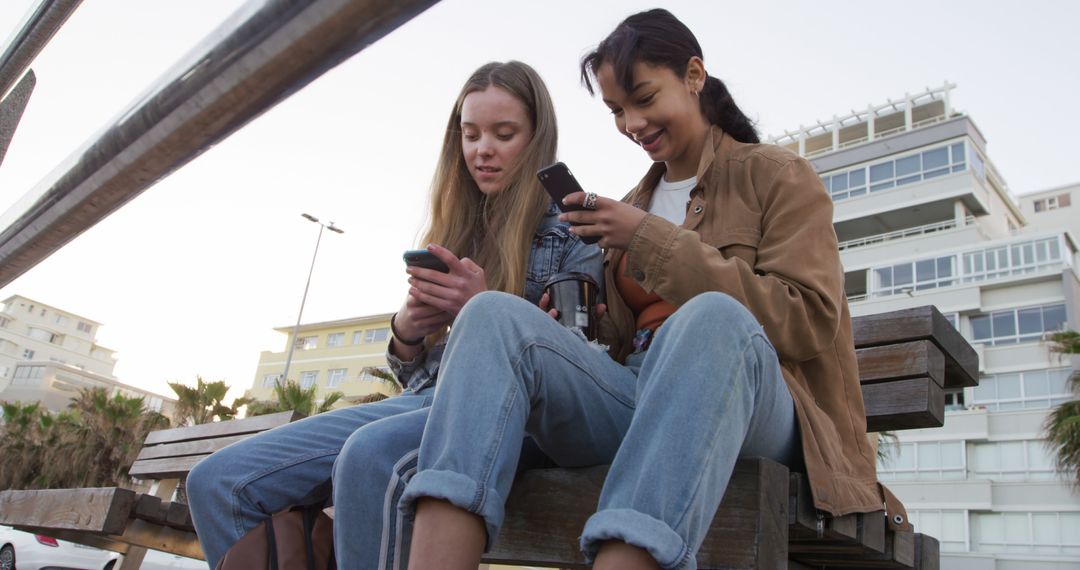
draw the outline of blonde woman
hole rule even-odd
[[[266,432],[219,451],[196,466],[188,478],[189,504],[206,559],[211,568],[240,537],[273,513],[311,497],[310,492],[332,477],[335,511],[335,553],[340,568],[404,568],[410,533],[396,506],[408,477],[415,471],[417,454],[436,384],[448,328],[466,302],[481,291],[501,291],[539,304],[544,282],[556,272],[584,272],[602,281],[601,252],[597,246],[583,244],[558,217],[558,212],[536,180],[536,170],[556,160],[557,130],[553,106],[543,81],[529,65],[512,61],[482,65],[466,82],[451,112],[432,186],[430,225],[422,243],[451,269],[446,274],[421,268],[408,268],[410,289],[405,301],[391,321],[393,335],[386,358],[404,390],[401,395],[374,403],[332,411]]]

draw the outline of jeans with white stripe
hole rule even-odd
[[[596,511],[583,528],[580,546],[590,561],[603,541],[615,539],[645,549],[664,569],[695,569],[695,557],[740,455],[763,456],[792,465],[799,457],[794,404],[781,373],[777,355],[758,322],[742,304],[722,293],[705,293],[692,298],[667,319],[646,352],[631,355],[624,366],[522,300],[506,294],[487,292],[474,297],[459,314],[442,360],[440,378],[419,452],[418,470],[408,483],[399,508],[411,515],[418,498],[440,498],[484,518],[489,548],[497,539],[519,455],[519,442],[527,433],[554,462],[567,467],[612,463]]]
[[[410,530],[396,508],[405,482],[415,469],[416,455],[432,398],[433,388],[428,387],[380,401],[331,411],[267,431],[233,444],[202,461],[191,471],[187,480],[189,507],[208,565],[213,569],[228,549],[248,531],[272,514],[304,499],[313,489],[333,476],[333,487],[335,550],[339,569],[405,568]]]

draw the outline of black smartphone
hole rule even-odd
[[[565,205],[562,201],[567,195],[577,192],[584,192],[580,185],[567,166],[561,161],[541,169],[537,173],[538,179],[559,209],[564,212],[585,210],[582,205]],[[588,237],[581,237],[582,242],[589,244],[595,244],[601,239],[598,235]]]
[[[449,273],[449,267],[441,260],[432,253],[424,248],[420,250],[411,250],[407,251],[403,254],[403,258],[407,266],[420,267],[435,270],[444,273]]]

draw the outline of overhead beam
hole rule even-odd
[[[0,219],[0,287],[6,285],[164,177],[329,70],[437,2],[431,0],[250,0],[226,26],[214,33],[195,48],[182,65],[160,80],[148,94],[130,105],[118,121],[63,162],[65,166],[41,182]]]
[[[10,39],[0,58],[0,99],[4,96],[29,67],[30,64],[80,4],[82,0],[41,0],[35,9],[30,11],[22,24]]]

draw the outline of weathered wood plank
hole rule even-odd
[[[502,533],[484,561],[488,563],[513,564],[567,568],[586,568],[578,547],[578,538],[586,520],[595,510],[607,466],[583,469],[540,469],[526,472],[516,481],[509,498]],[[762,458],[743,458],[737,463],[728,489],[712,523],[708,536],[698,553],[698,568],[782,568],[787,559],[787,534],[788,482],[786,467]]]
[[[944,422],[944,389],[928,377],[923,377],[862,386],[868,432],[873,432],[942,426]]]
[[[133,477],[144,479],[185,478],[192,468],[202,459],[209,454],[205,455],[145,460],[134,463],[128,473]]]
[[[115,488],[85,488],[81,489],[0,491],[0,524],[76,530],[113,534],[122,532],[135,502],[136,493],[130,490]]]
[[[823,548],[814,552],[800,553],[792,552],[791,558],[805,565],[827,568],[876,568],[901,570],[915,568],[915,544],[913,532],[888,532],[885,543],[885,551],[881,553],[870,553],[862,552],[854,553],[841,549],[831,552]]]
[[[136,462],[145,460],[196,455],[207,455],[217,451],[231,444],[242,440],[254,434],[248,434],[219,437],[215,438],[145,446],[141,449]]]
[[[791,505],[789,515],[789,556],[794,557],[801,554],[824,552],[843,552],[853,555],[868,554],[873,555],[885,552],[886,526],[883,512],[850,514],[838,517],[823,516],[813,505],[811,492],[805,476],[800,473],[791,473],[789,479],[789,500]]]
[[[139,546],[201,560],[205,560],[195,533],[136,519],[133,519],[127,526],[122,535],[110,535],[109,538],[135,546]]]
[[[934,380],[940,387],[945,385],[945,358],[940,349],[930,341],[923,340],[858,349],[857,354],[860,383],[864,385],[927,376]]]
[[[862,348],[920,340],[930,340],[940,348],[946,360],[945,388],[955,388],[976,386],[978,382],[978,358],[974,349],[933,305],[912,308],[852,318],[855,348]]]
[[[167,510],[164,506],[163,501],[159,497],[148,494],[142,494],[137,498],[132,516],[136,518],[159,524],[166,524]]]
[[[287,411],[278,413],[248,418],[154,431],[149,434],[143,444],[147,446],[184,441],[216,438],[226,436],[255,433],[283,425],[305,417],[293,411]]]
[[[939,570],[940,564],[940,558],[939,541],[934,537],[918,533],[915,536],[915,567],[919,570]]]
[[[188,505],[174,501],[163,506],[167,512],[165,524],[174,528],[191,532],[195,532]]]

